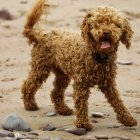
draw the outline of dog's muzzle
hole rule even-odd
[[[100,49],[104,50],[105,49],[109,49],[111,46],[111,36],[109,32],[104,32],[101,38],[100,39],[100,44],[101,42]]]

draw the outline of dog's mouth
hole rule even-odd
[[[107,49],[111,47],[110,43],[107,41],[102,41],[101,44],[101,49]]]
[[[111,42],[110,38],[106,37],[104,37],[100,39],[101,44],[100,47],[102,49],[109,49],[111,46]]]

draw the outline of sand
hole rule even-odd
[[[15,113],[24,118],[28,122],[31,127],[33,132],[39,133],[39,140],[46,136],[52,137],[56,137],[74,139],[78,139],[82,138],[93,137],[100,134],[109,136],[110,137],[116,136],[129,138],[133,140],[140,140],[140,45],[140,7],[140,1],[138,0],[128,1],[130,0],[90,0],[49,0],[52,6],[49,11],[49,13],[46,26],[44,23],[43,28],[49,30],[53,28],[57,28],[61,29],[70,30],[76,32],[80,32],[80,26],[82,19],[85,14],[86,10],[102,5],[110,5],[115,7],[121,10],[129,19],[131,24],[134,31],[134,36],[132,42],[132,47],[129,51],[121,44],[119,48],[118,55],[119,59],[129,60],[134,63],[131,65],[118,65],[117,86],[120,92],[122,98],[125,104],[136,118],[137,118],[138,122],[138,126],[133,128],[125,127],[118,123],[115,117],[115,113],[105,99],[103,94],[95,89],[91,89],[92,93],[89,100],[89,116],[92,111],[96,111],[104,113],[106,117],[98,119],[89,117],[91,120],[97,120],[99,123],[93,123],[94,129],[83,136],[77,136],[64,132],[56,131],[48,132],[44,132],[40,129],[44,124],[48,123],[52,123],[58,128],[74,128],[74,124],[75,116],[62,116],[58,115],[53,117],[47,117],[46,113],[54,111],[53,105],[50,100],[50,92],[53,87],[52,84],[54,77],[52,73],[47,81],[38,92],[36,97],[40,110],[32,112],[26,111],[23,106],[23,103],[21,99],[21,86],[24,80],[25,80],[30,69],[29,63],[30,59],[30,52],[31,46],[28,45],[26,39],[22,36],[22,32],[27,12],[35,0],[18,0],[10,1],[0,0],[0,9],[4,8],[8,10],[14,17],[14,19],[9,21],[0,19],[0,122],[7,115],[11,113]],[[66,101],[70,107],[74,109],[72,97],[66,97]],[[71,83],[66,92],[68,93],[72,93],[72,85]],[[116,128],[113,126],[119,126]]]

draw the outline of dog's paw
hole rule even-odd
[[[122,123],[126,126],[132,127],[137,125],[137,121],[133,118],[126,119],[126,122]]]
[[[73,114],[73,110],[66,106],[64,108],[64,106],[61,108],[57,108],[56,111],[58,114],[63,115],[72,115]]]
[[[88,131],[92,129],[93,127],[91,123],[90,125],[90,122],[86,120],[83,119],[81,120],[82,119],[78,120],[80,119],[76,120],[75,124],[77,128],[84,128]]]
[[[137,125],[137,121],[131,116],[126,116],[128,117],[119,118],[118,120],[123,124],[126,126],[130,127],[135,126]]]
[[[36,103],[32,104],[31,103],[28,103],[24,104],[25,109],[29,111],[35,111],[39,109],[39,108]]]

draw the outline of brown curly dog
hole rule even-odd
[[[55,75],[54,88],[51,93],[51,99],[54,104],[56,112],[62,115],[69,115],[73,113],[73,112],[66,104],[64,100],[64,92],[72,78],[74,82],[73,87],[74,90],[73,97],[75,105],[77,119],[75,123],[78,128],[82,127],[89,131],[92,127],[88,118],[88,100],[90,92],[89,88],[97,85],[99,89],[103,92],[108,101],[111,105],[116,113],[118,121],[127,126],[133,126],[137,125],[137,122],[132,116],[124,105],[122,101],[116,88],[116,84],[115,80],[117,67],[116,62],[117,52],[120,40],[125,45],[127,49],[131,46],[132,31],[130,26],[128,22],[118,11],[111,7],[101,7],[94,10],[89,11],[86,15],[81,26],[81,36],[77,34],[68,32],[64,32],[57,30],[53,30],[48,33],[43,33],[43,31],[35,29],[34,26],[39,20],[45,5],[45,0],[37,0],[31,12],[28,16],[27,21],[25,25],[23,35],[28,38],[28,42],[33,45],[32,52],[31,70],[29,74],[28,78],[24,83],[22,87],[22,92],[24,104],[26,110],[34,110],[39,109],[35,101],[35,95],[37,91],[46,80],[52,71]]]

